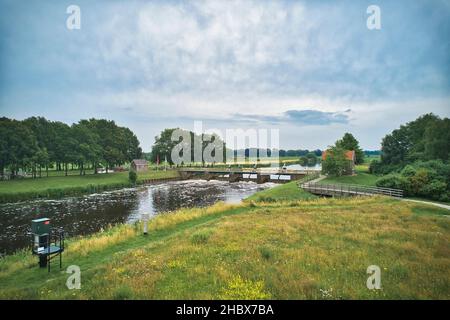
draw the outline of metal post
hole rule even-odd
[[[146,235],[148,234],[148,225],[149,215],[148,213],[144,213],[141,215],[141,219],[143,223],[143,234]]]

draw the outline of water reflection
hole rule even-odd
[[[69,236],[90,234],[96,232],[110,224],[127,223],[132,223],[140,218],[140,214],[146,212],[153,215],[167,211],[173,211],[183,207],[207,206],[219,201],[235,203],[257,191],[274,186],[272,183],[258,184],[251,182],[240,182],[232,183],[221,181],[189,180],[185,181],[177,181],[129,189],[125,189],[80,197],[57,200],[34,201],[0,205],[0,253],[10,253],[17,249],[28,245],[29,238],[26,233],[30,231],[30,220],[45,217],[51,218],[53,227],[63,227]]]

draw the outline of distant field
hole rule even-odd
[[[364,159],[364,162],[368,164],[372,161],[375,160],[380,160],[381,158],[381,156],[379,155],[372,155],[368,156],[366,155]]]

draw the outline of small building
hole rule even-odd
[[[347,160],[349,160],[350,165],[348,170],[346,172],[347,175],[353,175],[355,172],[355,166],[356,156],[355,151],[351,150],[347,150],[345,153],[345,156]],[[325,150],[327,151],[323,151],[322,156],[322,161],[324,161],[327,157],[328,153],[329,155],[331,151],[329,150]]]
[[[136,172],[139,172],[148,171],[148,163],[146,160],[142,159],[133,159],[131,163],[130,168]]]

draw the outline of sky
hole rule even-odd
[[[281,149],[323,149],[332,144],[346,132],[351,132],[366,150],[380,149],[381,138],[400,125],[430,111],[442,117],[450,117],[450,1],[434,0],[402,1],[249,1],[128,1],[0,0],[0,116],[22,119],[32,116],[43,116],[51,120],[72,123],[92,117],[110,119],[133,130],[137,135],[144,150],[149,151],[156,135],[165,128],[177,127],[194,130],[194,121],[203,121],[204,129],[279,129]],[[369,16],[366,9],[373,4],[380,8],[381,30],[368,30],[366,22]],[[68,29],[66,8],[76,4],[81,10],[80,29]]]

